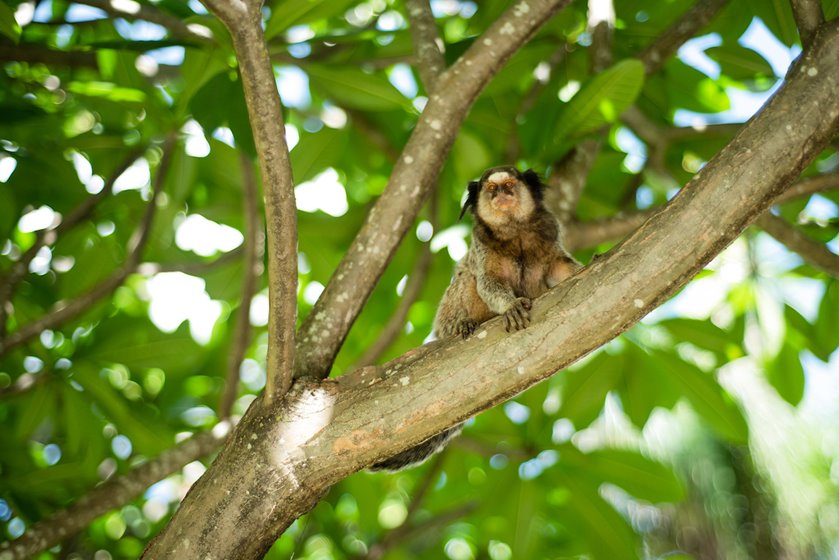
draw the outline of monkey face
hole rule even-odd
[[[469,209],[476,213],[480,219],[490,225],[500,226],[517,222],[524,222],[529,218],[541,203],[543,186],[537,174],[529,169],[523,173],[511,166],[501,166],[486,170],[479,181],[471,181],[468,186],[468,196],[460,217]]]
[[[476,209],[477,215],[490,225],[504,225],[513,222],[522,222],[528,219],[533,213],[536,207],[536,203],[529,187],[522,179],[517,170],[513,169],[500,169],[485,173],[480,184]]]

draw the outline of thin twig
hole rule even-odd
[[[167,263],[147,262],[141,263],[137,268],[138,273],[149,276],[160,273],[171,272],[180,272],[193,275],[204,273],[237,260],[243,254],[243,247],[240,246],[229,252],[225,253],[211,261],[185,262],[171,262]]]
[[[0,45],[0,61],[12,61],[45,64],[49,66],[56,66],[72,68],[89,68],[98,69],[98,63],[96,53],[91,51],[67,50],[58,50],[46,48],[40,45],[22,43],[16,46],[6,45]]]
[[[381,356],[395,341],[401,333],[411,307],[420,295],[431,267],[433,256],[428,243],[424,243],[420,254],[408,278],[401,300],[377,339],[349,370],[370,365],[378,361]],[[429,218],[434,232],[439,229],[439,204],[437,194],[437,188],[432,192],[429,207]]]
[[[564,238],[567,248],[572,251],[582,249],[591,248],[606,242],[620,239],[630,234],[661,208],[651,208],[632,213],[620,213],[605,219],[586,222],[571,222],[564,232]],[[839,173],[831,173],[802,179],[785,190],[773,201],[774,205],[781,204],[810,195],[839,189]]]
[[[445,449],[435,456],[428,470],[424,475],[407,508],[407,514],[403,523],[385,534],[378,542],[372,545],[364,560],[379,560],[393,548],[405,540],[405,536],[413,531],[412,524],[416,513],[422,505],[428,491],[437,480],[447,454]]]
[[[177,138],[175,134],[171,134],[164,143],[162,156],[155,179],[152,194],[140,222],[128,242],[127,255],[123,264],[110,276],[95,286],[89,291],[67,302],[60,302],[42,317],[21,327],[0,341],[0,356],[38,336],[44,330],[54,328],[79,316],[103,298],[113,293],[138,266],[142,256],[142,252],[149,237],[153,218],[156,211],[159,196],[162,191],[171,161],[172,152]]]
[[[443,44],[428,0],[405,0],[405,5],[410,23],[411,34],[417,65],[421,80],[427,92],[433,92],[439,77],[446,67],[442,50]]]
[[[589,63],[592,74],[596,74],[608,68],[612,62],[612,51],[613,33],[615,22],[615,13],[612,0],[588,0],[588,28],[591,35],[591,46],[589,50]]]
[[[654,41],[646,47],[639,57],[645,68],[646,74],[652,74],[660,70],[668,59],[678,51],[679,47],[701,30],[727,5],[729,0],[698,0],[684,15],[677,20]]]
[[[71,229],[90,216],[98,204],[104,199],[109,196],[117,179],[145,152],[148,146],[144,144],[133,148],[111,173],[100,192],[86,198],[76,207],[72,210],[54,227],[39,231],[32,244],[12,266],[5,278],[0,278],[0,334],[0,338],[5,335],[5,329],[7,316],[6,310],[20,281],[26,276],[30,264],[42,247],[54,245],[59,234]]]
[[[269,307],[267,366],[266,385],[263,398],[269,403],[275,398],[283,395],[291,385],[295,356],[295,331],[297,316],[297,217],[292,175],[279,95],[262,27],[261,2],[205,0],[205,4],[214,12],[229,30],[238,62],[250,121],[261,169],[267,232]]]
[[[205,27],[205,33],[197,33],[194,29],[177,17],[151,5],[137,2],[125,3],[115,2],[111,0],[78,0],[78,3],[98,8],[113,17],[123,18],[130,21],[142,20],[157,24],[167,29],[173,37],[185,39],[201,43],[205,43],[212,40],[209,29]]]
[[[817,29],[824,21],[824,14],[819,0],[790,0],[794,16],[801,40],[802,44],[805,48],[809,45]]]
[[[589,139],[578,144],[559,162],[547,182],[551,188],[546,192],[545,205],[554,212],[563,228],[576,216],[576,209],[592,167],[601,149],[601,140]],[[592,73],[596,74],[606,69],[612,62],[612,45],[615,16],[612,0],[588,0],[588,28],[593,40],[589,52],[589,64]]]
[[[244,251],[244,273],[241,302],[237,311],[230,349],[228,355],[227,374],[219,405],[219,418],[226,418],[230,416],[237,393],[241,365],[250,340],[251,327],[250,322],[250,304],[257,287],[258,270],[262,262],[262,250],[261,229],[258,215],[257,188],[252,160],[240,151],[240,159],[243,175],[243,205],[245,230]]]
[[[14,551],[10,558],[23,558],[30,557],[59,543],[69,536],[77,533],[85,528],[98,517],[113,509],[121,507],[141,494],[152,484],[170,475],[188,464],[213,452],[225,441],[232,425],[227,421],[222,421],[209,431],[200,433],[170,449],[163,452],[156,458],[135,467],[128,473],[103,483],[65,509],[57,512],[28,528],[20,538],[0,544],[0,551]]]
[[[825,245],[810,238],[787,222],[779,217],[767,212],[760,216],[755,224],[791,251],[797,253],[805,262],[835,278],[839,278],[839,255],[830,251]]]

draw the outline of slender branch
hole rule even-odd
[[[408,542],[439,528],[448,526],[454,521],[471,513],[478,507],[478,502],[472,501],[424,520],[419,523],[412,525],[403,524],[386,536],[390,541],[377,544],[371,550],[364,560],[378,560],[395,547]]]
[[[412,532],[412,521],[423,502],[428,491],[437,480],[447,453],[445,449],[434,457],[428,470],[424,475],[407,508],[407,514],[404,522],[399,526],[386,533],[378,543],[372,545],[364,560],[378,560],[387,554],[390,550],[404,541],[406,536]]]
[[[236,315],[231,347],[228,354],[227,375],[219,406],[219,418],[226,418],[230,416],[237,393],[241,365],[250,340],[251,327],[250,322],[250,304],[256,290],[258,275],[262,262],[262,248],[261,229],[258,215],[257,186],[252,162],[248,156],[240,152],[240,159],[243,175],[243,203],[245,231],[244,250],[244,273],[241,302]]]
[[[205,4],[218,16],[230,32],[240,69],[249,116],[262,174],[265,204],[267,233],[269,304],[267,375],[264,397],[269,403],[276,397],[285,393],[291,385],[295,353],[295,329],[297,316],[297,218],[292,176],[279,95],[261,24],[261,2],[205,0]]]
[[[805,262],[835,278],[839,278],[839,255],[830,251],[825,245],[810,238],[787,222],[779,217],[767,212],[762,215],[755,224],[793,252],[797,253]]]
[[[97,205],[113,191],[113,187],[116,181],[147,149],[147,145],[141,145],[132,149],[111,173],[100,192],[86,198],[76,207],[67,214],[55,227],[39,231],[33,243],[22,256],[19,260],[15,262],[6,276],[0,283],[0,337],[4,336],[7,316],[6,309],[14,294],[18,284],[27,274],[30,264],[41,248],[52,245],[57,241],[58,235],[74,227],[91,215]]]
[[[170,449],[163,452],[156,458],[134,468],[129,473],[106,481],[78,500],[66,509],[59,511],[28,528],[20,538],[0,544],[0,556],[5,560],[13,560],[33,557],[40,552],[56,545],[84,529],[97,518],[111,510],[121,507],[142,494],[151,485],[174,473],[188,464],[213,452],[225,441],[230,430],[230,422],[222,421],[210,431],[200,433]]]
[[[557,70],[565,59],[568,52],[568,44],[562,43],[550,56],[545,62],[547,71],[543,78],[535,79],[527,93],[522,97],[516,112],[513,122],[519,123],[536,103],[544,90],[550,82],[550,78]],[[521,151],[521,139],[519,133],[509,134],[504,150],[503,161],[514,162],[519,159]]]
[[[540,26],[570,0],[535,0],[515,3],[498,18],[482,36],[478,38],[461,58],[442,75],[394,169],[386,189],[374,206],[322,295],[300,328],[297,360],[295,364],[295,376],[326,377],[348,332],[399,244],[418,214],[424,200],[436,182],[458,130],[474,100],[502,64],[535,33]]]
[[[399,156],[398,151],[387,137],[371,120],[364,112],[351,109],[344,109],[351,118],[353,127],[361,132],[391,161],[395,161]]]
[[[110,276],[102,281],[87,292],[67,302],[60,302],[42,317],[21,327],[0,341],[0,356],[38,336],[44,330],[54,328],[79,316],[103,298],[114,292],[139,265],[143,250],[150,234],[152,221],[157,208],[159,196],[162,191],[171,161],[171,156],[176,140],[176,134],[171,134],[164,143],[162,156],[154,183],[152,195],[141,219],[128,243],[126,259],[122,266]]]
[[[411,34],[417,65],[421,80],[427,92],[433,92],[439,77],[446,67],[442,50],[444,44],[439,34],[433,14],[428,0],[404,0],[410,24]]]
[[[184,262],[176,263],[167,263],[145,262],[140,264],[137,268],[138,273],[149,276],[160,273],[169,272],[181,272],[187,274],[200,274],[230,263],[240,258],[243,252],[243,247],[241,246],[229,252],[225,253],[211,261]]]
[[[10,385],[4,388],[0,389],[0,400],[10,398],[24,393],[46,381],[50,378],[50,372],[43,371],[37,374],[25,373],[21,375]]]
[[[594,162],[601,150],[601,140],[590,139],[582,142],[574,147],[569,154],[558,163],[554,172],[547,181],[551,188],[546,192],[545,205],[555,213],[563,228],[576,216],[576,209]],[[588,28],[593,40],[589,52],[589,64],[592,73],[598,73],[606,69],[612,62],[612,45],[615,16],[612,0],[588,0]]]
[[[431,267],[432,259],[432,254],[429,247],[425,243],[413,269],[409,275],[406,286],[399,304],[376,340],[365,352],[349,370],[352,370],[375,363],[394,342],[401,333],[411,307],[419,296],[425,284],[425,280]]]
[[[196,28],[185,23],[179,18],[151,5],[137,2],[126,3],[109,0],[78,0],[78,3],[98,8],[104,11],[112,17],[119,17],[131,21],[142,20],[157,24],[167,29],[173,37],[182,38],[202,43],[212,40],[211,31],[204,26],[201,33],[195,32]]]
[[[824,14],[819,0],[790,0],[794,16],[801,40],[802,44],[805,48],[810,44],[817,29],[824,21]]]
[[[588,0],[588,28],[591,35],[591,46],[589,54],[590,69],[593,74],[601,72],[612,64],[612,51],[613,33],[615,22],[615,13],[612,0]]]
[[[13,61],[33,63],[41,63],[51,66],[59,66],[71,68],[99,68],[95,52],[72,50],[68,51],[45,48],[39,45],[29,44],[22,44],[15,46],[0,44],[0,61]]]
[[[797,198],[839,189],[839,172],[834,172],[803,178],[791,186],[775,200],[775,204],[784,203]]]
[[[605,219],[588,222],[571,222],[564,232],[564,238],[567,248],[573,251],[595,247],[603,243],[620,239],[632,233],[660,209],[652,208],[632,213],[621,213]],[[839,189],[839,173],[829,173],[821,175],[802,179],[778,195],[773,201],[773,205],[781,204],[810,195]]]
[[[545,204],[557,217],[564,228],[571,222],[576,212],[576,207],[586,183],[589,173],[600,150],[601,144],[599,140],[589,139],[583,141],[572,149],[565,157],[556,164],[556,169],[547,180],[548,188],[545,193]]]
[[[400,335],[412,305],[419,297],[432,264],[433,256],[428,243],[424,243],[420,254],[410,274],[399,304],[376,340],[349,370],[352,370],[375,363]],[[429,207],[429,218],[434,232],[439,230],[439,214],[437,188],[431,195]]]
[[[645,68],[647,75],[652,74],[660,70],[668,59],[675,54],[681,45],[711,22],[727,4],[729,0],[699,0],[652,43],[645,48],[639,57]]]

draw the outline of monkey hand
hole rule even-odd
[[[532,305],[530,298],[518,297],[504,314],[505,327],[507,332],[524,329],[530,324],[530,312]]]
[[[472,319],[465,319],[460,321],[455,328],[455,334],[460,335],[463,339],[467,339],[476,330],[480,323]]]

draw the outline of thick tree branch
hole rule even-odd
[[[103,298],[113,293],[138,266],[151,229],[151,225],[157,206],[159,195],[162,191],[171,161],[172,151],[177,137],[172,133],[164,142],[163,153],[155,179],[151,197],[145,209],[140,222],[128,242],[127,253],[124,263],[110,276],[95,286],[89,291],[67,302],[59,302],[43,317],[23,326],[0,341],[0,356],[38,336],[42,331],[59,326],[79,316]]]
[[[295,376],[326,377],[349,330],[399,244],[415,219],[424,200],[437,179],[459,128],[475,98],[508,58],[531,37],[542,24],[570,0],[536,0],[516,2],[479,38],[459,60],[442,75],[394,169],[386,189],[374,206],[322,295],[300,328]]]
[[[794,16],[803,47],[808,47],[817,29],[824,21],[824,16],[820,0],[790,0]]]
[[[292,176],[279,95],[261,24],[261,2],[237,0],[229,2],[222,0],[205,0],[205,4],[216,13],[230,32],[240,69],[249,116],[261,169],[265,203],[267,234],[269,302],[269,336],[266,385],[264,396],[269,402],[276,396],[284,394],[291,383],[295,352],[295,330],[297,315],[297,218]]]
[[[245,353],[250,342],[251,325],[250,320],[250,306],[257,287],[257,281],[263,258],[262,252],[263,242],[258,214],[257,187],[252,160],[240,151],[240,162],[242,169],[243,206],[244,216],[244,274],[240,306],[237,310],[233,331],[231,347],[228,354],[227,374],[219,405],[219,418],[226,418],[230,416],[233,404],[237,395],[240,369]]]
[[[58,544],[89,526],[95,519],[111,510],[121,507],[139,496],[151,485],[174,473],[186,465],[215,451],[225,440],[230,430],[230,424],[225,421],[216,425],[212,430],[198,434],[170,449],[163,452],[156,458],[138,466],[125,475],[106,481],[64,510],[58,512],[28,528],[20,538],[0,544],[0,556],[5,560],[20,560],[33,557],[39,553]]]
[[[652,74],[660,70],[669,58],[674,55],[682,44],[701,30],[716,17],[729,0],[698,0],[690,9],[655,40],[643,50],[639,57],[645,68],[647,75]]]
[[[442,50],[443,46],[430,5],[428,0],[406,0],[405,4],[410,24],[411,36],[415,54],[417,67],[422,83],[428,93],[433,92],[440,75],[446,68]]]
[[[259,557],[294,519],[310,509],[330,486],[355,471],[416,444],[446,428],[527,389],[628,329],[676,292],[756,219],[839,131],[839,20],[821,26],[812,44],[789,73],[789,78],[765,106],[674,198],[614,250],[535,302],[531,326],[514,334],[504,333],[499,317],[483,325],[472,339],[436,342],[414,350],[382,366],[363,368],[332,382],[299,381],[271,408],[256,399],[228,444],[204,476],[193,487],[170,524],[147,549],[148,558]],[[260,527],[261,531],[221,531],[216,528],[235,526]],[[793,114],[797,126],[785,128]]]
[[[830,251],[825,245],[808,237],[802,232],[779,217],[767,212],[762,215],[756,222],[758,226],[790,250],[798,254],[805,262],[835,278],[839,278],[839,255]]]

